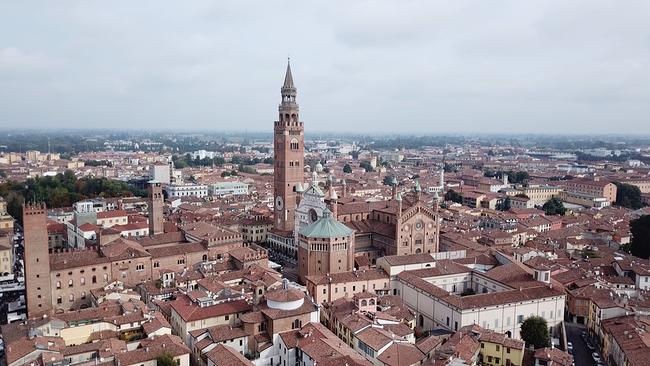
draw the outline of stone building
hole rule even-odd
[[[326,208],[322,217],[310,225],[304,228],[300,231],[298,239],[299,243],[298,248],[298,270],[299,278],[302,283],[306,283],[306,276],[346,272],[351,271],[354,267],[354,231],[342,223],[338,222],[332,215],[332,212]]]

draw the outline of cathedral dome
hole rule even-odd
[[[300,234],[306,237],[315,238],[323,238],[346,237],[352,235],[353,231],[349,227],[335,219],[329,209],[324,209],[322,217],[312,224],[300,230]]]

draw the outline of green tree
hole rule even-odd
[[[165,352],[156,357],[157,365],[158,366],[177,366],[177,364],[173,357],[171,353],[167,352]]]
[[[374,170],[375,169],[371,166],[370,162],[366,161],[363,161],[360,163],[360,167],[364,169],[365,169],[366,172],[373,172]]]
[[[352,173],[352,169],[350,165],[346,163],[343,168],[343,172],[346,174]]]
[[[546,215],[564,215],[566,211],[566,209],[563,204],[558,198],[554,197],[553,197],[543,205],[542,209],[545,211]]]
[[[629,184],[617,182],[614,184],[617,186],[616,205],[627,208],[632,209],[638,209],[643,207],[643,202],[640,189],[636,186]]]
[[[630,245],[630,252],[635,256],[645,259],[650,258],[650,215],[644,215],[637,219],[630,221],[630,230],[632,237]]]
[[[455,165],[450,164],[446,163],[444,163],[443,169],[445,173],[456,172],[458,171],[458,167]]]
[[[458,203],[462,203],[462,196],[453,190],[451,188],[445,195],[445,200],[450,201],[452,201]]]
[[[496,210],[502,211],[506,211],[510,209],[511,207],[511,200],[509,196],[502,201],[496,204]]]
[[[533,345],[535,349],[546,347],[550,346],[550,336],[548,326],[546,321],[544,318],[537,316],[531,316],[524,321],[521,326],[521,338],[529,345]]]

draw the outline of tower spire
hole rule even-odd
[[[290,65],[290,58],[288,58],[287,68],[286,71],[283,88],[295,88],[292,76]]]

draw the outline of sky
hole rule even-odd
[[[0,1],[0,128],[92,128],[233,131],[271,131],[280,99],[280,89],[289,55],[305,131],[356,133],[362,132],[442,134],[453,133],[650,134],[650,0],[499,1],[428,0],[372,1],[274,1],[40,1]]]

